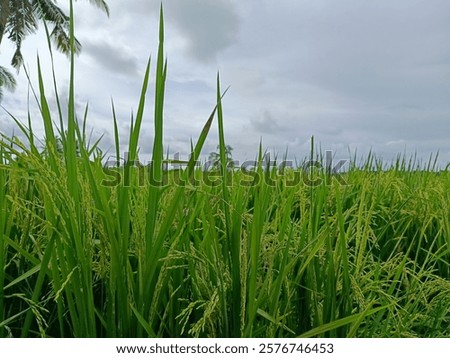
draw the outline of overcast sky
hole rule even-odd
[[[343,1],[329,0],[165,0],[164,4],[166,28],[166,54],[168,58],[168,78],[166,86],[164,144],[171,154],[179,151],[184,158],[189,154],[191,137],[195,142],[215,103],[217,70],[221,75],[222,88],[231,87],[223,101],[226,139],[234,149],[235,160],[253,159],[256,155],[261,137],[265,148],[282,156],[288,147],[289,159],[306,157],[312,135],[323,150],[333,150],[337,159],[349,158],[349,151],[363,157],[371,149],[388,161],[398,153],[417,154],[425,160],[439,149],[441,166],[445,166],[450,160],[450,0],[347,0]],[[110,18],[85,0],[75,3],[77,37],[83,45],[83,51],[76,61],[76,98],[79,114],[89,102],[88,123],[96,136],[105,134],[102,146],[113,154],[113,128],[110,100],[114,99],[119,120],[123,150],[127,140],[131,112],[136,112],[145,66],[149,56],[156,59],[159,1],[141,0],[109,0]],[[46,42],[42,32],[27,38],[22,51],[36,85],[36,55],[39,50],[50,98],[54,98]],[[19,85],[14,93],[4,92],[3,106],[19,118],[26,122],[28,85],[23,70],[18,77]],[[142,158],[150,158],[153,131],[153,85],[155,61],[152,61],[152,83],[140,142]],[[69,61],[64,55],[55,54],[60,95],[67,95]],[[0,64],[8,66],[14,50],[4,37],[0,54]],[[0,110],[0,129],[9,135],[14,125],[4,111]],[[214,150],[218,141],[216,125],[206,143],[205,155]],[[32,106],[33,125],[38,133],[43,133],[38,114]]]

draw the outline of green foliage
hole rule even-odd
[[[0,8],[1,12],[0,19],[0,45],[5,34],[6,34],[9,40],[15,44],[16,50],[13,56],[11,64],[18,70],[23,62],[23,57],[21,51],[21,46],[27,35],[36,32],[38,28],[39,20],[52,25],[53,29],[50,36],[59,50],[64,53],[70,54],[70,18],[56,4],[56,0],[42,0],[22,1],[0,0]],[[91,3],[99,8],[109,15],[109,8],[104,0],[90,0]],[[81,44],[75,39],[77,52],[81,49]]]
[[[416,170],[401,158],[390,168],[380,170],[373,155],[362,165],[352,162],[343,185],[324,170],[316,173],[319,185],[309,186],[299,179],[302,171],[286,168],[282,170],[264,165],[262,148],[254,171],[228,170],[220,82],[217,78],[217,104],[205,122],[185,169],[168,173],[163,172],[164,95],[167,66],[164,56],[164,23],[161,9],[160,36],[156,67],[153,158],[149,179],[143,186],[130,163],[137,158],[140,128],[145,125],[143,112],[150,75],[149,66],[145,70],[138,110],[129,134],[129,167],[103,168],[101,152],[86,139],[84,125],[80,128],[74,112],[74,66],[71,70],[68,129],[57,128],[50,108],[47,103],[43,78],[39,69],[40,108],[45,130],[45,152],[36,146],[33,131],[16,120],[29,142],[25,144],[14,138],[1,137],[0,147],[0,337],[49,337],[450,337],[450,176],[448,171]],[[218,172],[204,172],[195,166],[214,119],[219,123]],[[113,104],[113,123],[118,156],[120,137]],[[122,181],[113,186],[104,184],[115,174],[123,174]],[[72,57],[75,49],[72,23],[71,30]],[[312,144],[311,159],[316,155]]]
[[[22,45],[26,37],[31,34],[36,32],[40,21],[44,22],[45,26],[52,25],[53,29],[48,35],[59,51],[70,56],[71,50],[71,43],[74,43],[76,52],[81,52],[81,45],[77,39],[71,42],[70,31],[70,17],[65,14],[56,4],[56,0],[0,0],[0,46],[5,35],[7,39],[14,43],[16,49],[11,60],[11,64],[15,69],[19,70],[23,63],[23,56],[21,51]],[[4,67],[0,66],[0,102],[2,97],[2,87],[10,89],[15,88],[15,82],[13,76]],[[109,10],[108,6],[104,0],[89,0],[91,3],[99,8],[109,16]]]
[[[16,82],[13,75],[5,68],[1,66],[0,67],[0,102],[1,102],[3,95],[3,88],[10,89],[8,90],[12,90],[16,87]]]
[[[222,153],[220,144],[217,147],[217,152],[213,152],[209,153],[208,161],[209,163],[209,169],[216,170],[221,170],[221,153]],[[224,159],[226,164],[226,168],[233,168],[234,164],[232,154],[233,149],[234,148],[229,145],[225,145],[223,150],[225,157]]]

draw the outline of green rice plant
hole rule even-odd
[[[144,109],[150,76],[150,59],[146,65],[136,116],[131,118],[127,156],[121,166],[118,122],[113,100],[111,104],[116,162],[112,167],[104,166],[104,155],[98,146],[102,138],[91,144],[85,132],[89,115],[87,106],[81,120],[75,111],[74,59],[72,54],[66,124],[59,97],[55,108],[51,108],[46,96],[45,69],[37,59],[39,95],[35,95],[41,114],[46,138],[36,138],[31,125],[35,119],[28,115],[26,125],[10,113],[27,142],[1,135],[0,144],[0,336],[23,337],[449,337],[450,213],[450,178],[447,170],[437,172],[437,157],[431,157],[425,165],[401,155],[389,166],[372,152],[358,164],[355,155],[341,179],[320,165],[325,157],[312,138],[310,152],[298,168],[277,167],[277,156],[271,161],[261,142],[254,168],[229,170],[227,166],[223,96],[219,75],[217,79],[216,105],[207,119],[196,142],[191,142],[191,158],[185,162],[175,161],[163,155],[164,104],[167,64],[164,55],[164,21],[161,7],[154,98],[154,137],[151,166],[137,167],[141,127],[145,126]],[[220,164],[217,170],[205,171],[197,166],[204,144],[216,118],[218,126]],[[183,164],[183,170],[165,171],[164,166],[171,163]],[[71,4],[71,35],[73,48],[73,9]],[[57,94],[56,76],[52,66],[53,87]]]
[[[6,230],[7,209],[6,204],[5,194],[6,182],[6,170],[2,167],[6,164],[5,151],[2,145],[0,148],[0,214],[0,267],[3,268],[5,267],[5,257],[7,246],[4,238],[9,236],[9,234]],[[4,298],[5,272],[2,268],[0,271],[0,323],[4,322],[5,319]],[[0,336],[3,337],[5,336],[5,330],[4,325],[0,325]]]

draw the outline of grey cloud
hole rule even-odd
[[[280,119],[283,120],[283,118],[278,118],[274,115],[269,110],[265,110],[262,115],[257,118],[252,119],[251,122],[253,129],[260,133],[273,134],[280,134],[286,130],[280,123]]]
[[[240,21],[233,2],[229,0],[193,0],[189,1],[183,0],[175,0],[166,3],[166,15],[168,20],[173,22],[187,42],[187,50],[190,55],[199,61],[206,62],[213,60],[218,53],[235,43],[237,38]]]
[[[94,59],[99,67],[106,67],[110,72],[124,76],[130,76],[137,77],[139,74],[139,68],[137,56],[134,55],[130,49],[126,48],[126,46],[116,43],[112,43],[109,39],[86,39],[83,43],[83,47],[84,53],[89,55],[93,59]]]
[[[165,145],[173,151],[189,147],[189,137],[196,138],[215,103],[215,78],[217,65],[207,66],[219,58],[223,89],[232,85],[224,100],[225,132],[228,143],[235,148],[234,156],[239,159],[254,159],[262,135],[264,147],[283,153],[288,144],[291,153],[301,157],[309,152],[309,139],[313,134],[324,149],[337,148],[345,155],[348,147],[358,150],[358,154],[366,153],[371,148],[389,159],[402,150],[424,152],[442,150],[444,160],[450,158],[448,141],[450,109],[448,100],[450,67],[450,23],[448,19],[450,4],[449,0],[380,0],[374,1],[296,0],[277,2],[267,0],[240,2],[236,0],[165,0],[166,43],[169,65],[166,99]],[[110,20],[87,3],[80,17],[87,25],[77,27],[85,50],[79,58],[77,70],[79,96],[87,94],[90,104],[90,123],[97,128],[111,119],[109,96],[114,96],[120,127],[129,122],[131,108],[136,109],[147,56],[156,52],[159,2],[135,0],[128,2],[111,2],[111,16]],[[149,141],[152,131],[153,81],[149,89],[142,144],[142,153],[150,153]],[[215,149],[217,142],[217,130],[212,128],[204,153]],[[9,108],[27,107],[24,100],[19,104],[10,102]],[[128,132],[124,128],[122,144],[126,145]],[[4,104],[8,103],[10,93],[6,93]],[[59,66],[67,69],[67,59]]]
[[[228,78],[228,82],[232,84],[231,88],[233,92],[239,93],[244,96],[248,96],[258,90],[262,89],[266,81],[266,77],[261,69],[254,65],[241,65],[237,64],[236,66],[230,66],[222,75],[226,78]]]
[[[427,3],[415,1],[409,2],[390,2],[382,1],[368,4],[351,2],[337,5],[329,11],[314,11],[309,15],[318,21],[308,23],[308,28],[299,35],[299,48],[306,47],[309,51],[305,54],[298,53],[299,62],[294,65],[293,61],[283,73],[293,75],[300,80],[318,84],[324,88],[367,101],[384,102],[392,102],[402,97],[420,101],[433,89],[442,93],[449,85],[441,82],[443,69],[432,67],[433,59],[447,56],[450,52],[450,46],[443,35],[450,30],[446,17],[442,15],[442,7],[438,12],[431,3],[439,3],[450,11],[450,6],[438,1]],[[449,66],[445,72],[450,73]]]
[[[444,67],[450,52],[450,46],[447,40],[450,29],[444,9],[450,10],[450,4],[440,1],[421,2],[417,1],[379,1],[371,3],[356,1],[349,1],[342,3],[323,1],[316,3],[301,1],[280,7],[275,3],[261,7],[257,11],[258,23],[267,23],[256,32],[256,24],[246,30],[246,43],[251,41],[257,44],[256,52],[251,46],[244,49],[246,57],[251,55],[255,62],[265,61],[272,64],[270,71],[272,76],[278,76],[288,82],[308,83],[366,101],[376,101],[381,102],[402,96],[406,97],[414,95],[415,99],[424,98],[423,94],[436,87],[444,72],[449,73],[450,66]],[[439,86],[442,94],[449,85],[442,82]],[[437,60],[441,62],[441,68],[436,68],[432,63]]]
[[[188,93],[215,94],[215,89],[208,85],[208,83],[202,80],[178,80],[168,79],[166,85],[167,91],[173,92],[179,95],[184,95]]]
[[[254,63],[264,74],[264,86],[256,88],[255,94],[244,93],[246,99],[241,103],[258,103],[261,107],[273,102],[269,117],[278,118],[277,125],[263,117],[250,119],[251,128],[281,143],[292,141],[296,147],[303,139],[303,133],[313,134],[327,144],[358,144],[359,150],[364,151],[372,146],[389,147],[393,154],[404,140],[410,148],[449,148],[444,139],[450,133],[448,95],[450,88],[447,79],[450,74],[450,46],[448,40],[450,25],[446,15],[450,10],[450,3],[441,0],[421,1],[383,1],[371,2],[349,1],[342,3],[324,0],[319,2],[292,1],[280,7],[278,3],[263,2],[262,6],[254,6],[252,16],[246,18],[239,47],[234,53],[243,55],[236,61],[242,66]]]
[[[160,6],[160,2],[155,1],[143,0],[133,0],[132,2],[128,1],[116,4],[116,11],[117,11],[123,14],[131,14],[135,17],[146,17],[151,14],[156,14]]]

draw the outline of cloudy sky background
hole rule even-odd
[[[222,87],[232,86],[223,100],[226,140],[234,149],[235,160],[255,159],[261,137],[264,147],[282,157],[288,147],[288,159],[301,159],[308,155],[311,135],[323,150],[334,150],[336,159],[349,158],[349,152],[363,158],[370,149],[388,161],[400,153],[415,154],[427,161],[430,154],[439,151],[440,165],[445,166],[450,160],[450,5],[449,0],[365,0],[286,0],[280,1],[258,0],[165,0],[164,4],[166,27],[166,54],[168,58],[168,80],[166,86],[164,144],[171,154],[179,152],[185,159],[189,153],[191,137],[195,141],[215,104],[217,70],[221,75]],[[89,103],[88,123],[95,137],[105,134],[101,147],[113,154],[113,128],[110,99],[114,98],[124,152],[128,135],[131,111],[136,110],[148,55],[156,59],[159,1],[143,0],[109,0],[110,19],[87,1],[76,2],[76,35],[84,47],[76,62],[76,101],[80,116],[85,105]],[[36,86],[36,55],[39,51],[47,83],[47,96],[55,103],[45,36],[42,31],[26,39],[23,53],[33,81]],[[23,69],[18,76],[19,85],[14,93],[4,92],[3,106],[20,119],[26,122],[28,85]],[[141,136],[141,159],[150,159],[153,132],[153,86],[155,59],[152,63],[152,80]],[[69,62],[64,55],[54,53],[60,94],[67,97]],[[13,47],[4,39],[1,47],[0,63],[7,67],[13,54]],[[14,127],[7,114],[0,108],[0,130],[10,135]],[[206,156],[218,144],[217,127],[213,127],[204,151]],[[43,133],[36,106],[30,106],[36,133]],[[66,1],[59,1],[59,5],[66,9]]]

